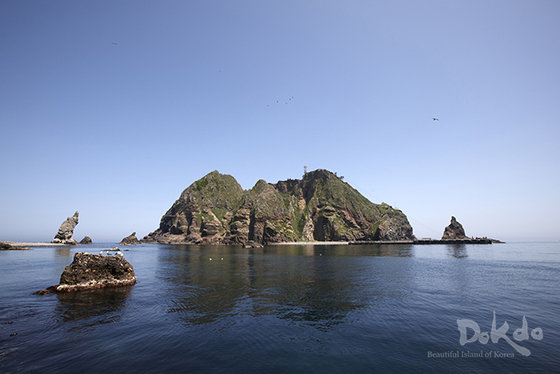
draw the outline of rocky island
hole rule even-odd
[[[133,232],[132,234],[122,239],[121,242],[118,243],[121,245],[132,245],[139,244],[141,243],[136,236],[136,232]]]
[[[78,244],[73,238],[73,232],[79,221],[78,219],[79,213],[77,210],[72,217],[68,217],[61,225],[57,233],[51,243],[59,244],[74,245]]]
[[[136,284],[136,277],[132,265],[125,259],[121,256],[110,256],[96,255],[88,253],[76,253],[72,263],[66,267],[60,278],[59,284],[37,292],[39,295],[58,292],[69,292],[100,288],[115,287],[131,285]]]
[[[260,179],[251,190],[243,190],[234,177],[214,171],[195,182],[182,192],[179,198],[162,217],[159,228],[142,239],[143,242],[210,244],[274,243],[308,241],[339,241],[414,240],[413,230],[405,214],[387,204],[374,204],[335,174],[326,170],[320,169],[306,173],[302,179],[290,179],[272,184]]]
[[[465,234],[465,232],[463,226],[458,222],[454,216],[452,216],[451,219],[450,223],[446,228],[445,226],[444,232],[441,240],[460,239],[468,239],[468,238]]]

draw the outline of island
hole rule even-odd
[[[405,214],[385,203],[379,204],[372,203],[335,173],[322,169],[304,173],[303,179],[290,179],[272,184],[260,179],[251,190],[244,190],[234,177],[213,171],[191,185],[183,191],[179,198],[163,216],[158,229],[143,238],[143,242],[174,244],[240,244],[251,243],[270,244],[288,242],[326,241],[331,242],[370,241],[400,241],[415,240],[412,228]]]

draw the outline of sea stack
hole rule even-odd
[[[80,242],[80,244],[92,244],[92,240],[89,236],[85,236]]]
[[[142,243],[139,240],[136,236],[136,232],[133,232],[132,234],[122,239],[120,243],[118,244],[123,245],[133,245]]]
[[[77,243],[73,238],[73,233],[74,229],[78,223],[78,219],[79,213],[77,210],[72,217],[68,217],[61,225],[55,237],[50,243],[55,243],[72,245],[76,245]]]
[[[450,224],[445,228],[442,238],[442,240],[459,239],[467,239],[467,237],[464,230],[462,225],[458,222],[454,216],[453,217],[452,215]]]

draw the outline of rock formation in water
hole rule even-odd
[[[14,246],[13,244],[6,242],[0,242],[0,250],[29,250],[30,248],[23,246],[15,244]]]
[[[85,236],[79,243],[80,244],[92,244],[92,240],[89,236]]]
[[[11,250],[15,248],[10,244],[5,242],[4,242],[0,242],[0,250]]]
[[[442,240],[456,239],[465,239],[469,238],[465,235],[465,232],[462,226],[456,219],[453,215],[452,215],[450,224],[445,228],[442,238]]]
[[[133,232],[132,234],[122,239],[120,243],[118,244],[125,245],[130,245],[139,244],[141,243],[139,239],[136,236],[136,232]]]
[[[79,214],[77,210],[72,217],[68,217],[61,225],[55,237],[51,242],[52,243],[68,244],[72,245],[76,245],[77,243],[73,238],[73,233],[74,229],[78,223],[78,216]]]
[[[50,287],[45,290],[36,293],[43,294],[54,292],[68,292],[99,288],[125,286],[135,284],[136,280],[135,274],[132,265],[121,256],[109,256],[97,255],[86,253],[76,253],[72,263],[66,267],[60,278],[60,281],[58,285]]]
[[[215,171],[203,177],[184,190],[179,198],[163,216],[158,229],[143,238],[144,242],[214,244],[243,244],[251,241],[261,243],[304,241],[414,240],[412,229],[404,213],[386,204],[374,204],[336,175],[326,170],[316,170],[305,174],[302,180],[289,179],[272,185],[260,179],[252,189],[245,191],[232,176]]]

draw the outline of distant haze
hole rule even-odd
[[[557,217],[560,206],[560,34],[559,1],[351,1],[228,1],[196,2],[76,1],[28,2],[6,0],[0,3],[0,135],[2,142],[0,149],[0,240],[51,241],[62,221],[79,209],[80,221],[74,235],[77,240],[88,234],[95,241],[116,241],[136,230],[140,238],[158,227],[160,218],[188,185],[213,170],[233,175],[246,190],[262,178],[270,182],[303,176],[303,167],[331,169],[374,203],[385,202],[405,212],[417,237],[440,238],[452,214],[463,224],[467,235],[493,237],[506,240],[560,240]]]

